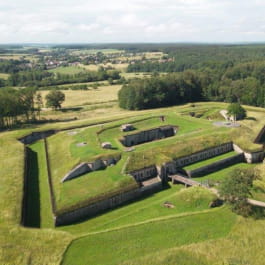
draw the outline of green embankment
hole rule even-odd
[[[165,217],[170,215],[183,214],[203,210],[209,209],[209,205],[216,197],[215,195],[206,189],[199,187],[193,187],[189,189],[185,189],[182,185],[172,185],[171,187],[146,198],[129,204],[91,219],[81,223],[60,227],[58,229],[75,234],[82,235],[88,232],[101,231],[99,230],[111,229],[122,226],[132,225],[135,223],[144,222],[154,218]],[[166,202],[171,203],[175,208],[167,208],[162,205]]]
[[[200,213],[183,217],[170,217],[163,220],[156,221],[152,221],[142,224],[107,232],[92,234],[74,241],[67,250],[63,263],[65,265],[69,265],[73,264],[77,265],[92,264],[94,265],[101,264],[107,265],[116,264],[160,251],[170,248],[217,238],[223,237],[228,234],[235,222],[236,216],[227,209],[224,208],[204,213]]]

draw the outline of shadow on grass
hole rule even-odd
[[[256,121],[256,118],[254,117],[246,117],[245,120],[251,120]]]
[[[40,226],[40,200],[39,179],[38,158],[37,153],[33,151],[30,149],[28,149],[28,155],[27,164],[28,168],[27,173],[27,180],[26,201],[25,226],[30,227],[34,227],[39,228]]]

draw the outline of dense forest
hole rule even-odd
[[[120,106],[124,108],[133,109],[140,109],[161,106],[167,106],[191,101],[206,100],[216,101],[235,102],[256,106],[265,107],[265,46],[252,45],[246,46],[217,46],[219,45],[209,46],[205,45],[199,46],[188,46],[162,47],[161,50],[167,54],[164,59],[157,61],[149,61],[139,60],[133,63],[128,66],[128,72],[173,73],[166,76],[168,77],[153,78],[150,80],[137,80],[123,87],[119,95]],[[132,95],[136,99],[134,103],[131,102]],[[154,83],[158,84],[154,89]],[[175,83],[171,81],[175,79]],[[140,99],[143,95],[144,99]],[[154,93],[158,95],[151,95]]]
[[[256,106],[265,107],[265,101],[264,64],[259,64],[255,65],[247,63],[231,69],[223,76],[219,78],[210,71],[189,70],[179,73],[172,73],[167,75],[157,76],[150,78],[134,80],[128,84],[123,86],[119,93],[119,106],[126,109],[135,110],[159,107],[206,100],[214,101],[237,102],[244,104]]]

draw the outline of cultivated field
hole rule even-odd
[[[121,85],[110,85],[108,86],[99,86],[97,89],[89,88],[89,90],[64,90],[63,92],[65,95],[65,100],[62,105],[63,108],[66,108],[78,106],[88,105],[108,102],[115,101],[118,99],[118,91],[120,90],[121,86]],[[45,96],[50,92],[48,91],[40,91],[42,95],[43,99],[45,99]]]
[[[0,74],[0,78],[5,79],[3,80],[7,80],[9,76],[9,74],[1,73]]]
[[[85,69],[81,67],[77,66],[67,66],[65,67],[58,67],[47,71],[54,73],[65,74],[67,74],[72,75],[85,72]]]

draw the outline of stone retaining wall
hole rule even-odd
[[[202,167],[194,169],[195,170],[185,170],[187,175],[192,178],[196,177],[200,177],[217,171],[229,166],[245,161],[243,152],[242,153],[218,161]]]
[[[28,189],[28,153],[28,149],[25,145],[24,148],[24,165],[23,182],[23,192],[21,212],[21,225],[26,226],[27,207],[27,203]]]
[[[89,205],[57,216],[55,218],[55,225],[57,226],[71,224],[86,218],[92,217],[96,215],[109,209],[115,208],[122,205],[148,195],[153,193],[162,189],[163,187],[161,182],[143,188],[139,188],[123,193],[114,196],[109,198]]]
[[[163,165],[165,167],[164,174],[175,174],[181,168],[194,163],[201,161],[229,152],[233,150],[233,146],[232,142],[228,142],[218,146],[199,151],[190,155],[184,156],[176,159]]]
[[[146,180],[150,178],[156,177],[158,174],[157,167],[154,165],[152,165],[152,166],[130,172],[129,174],[132,175],[137,182],[141,182]]]

